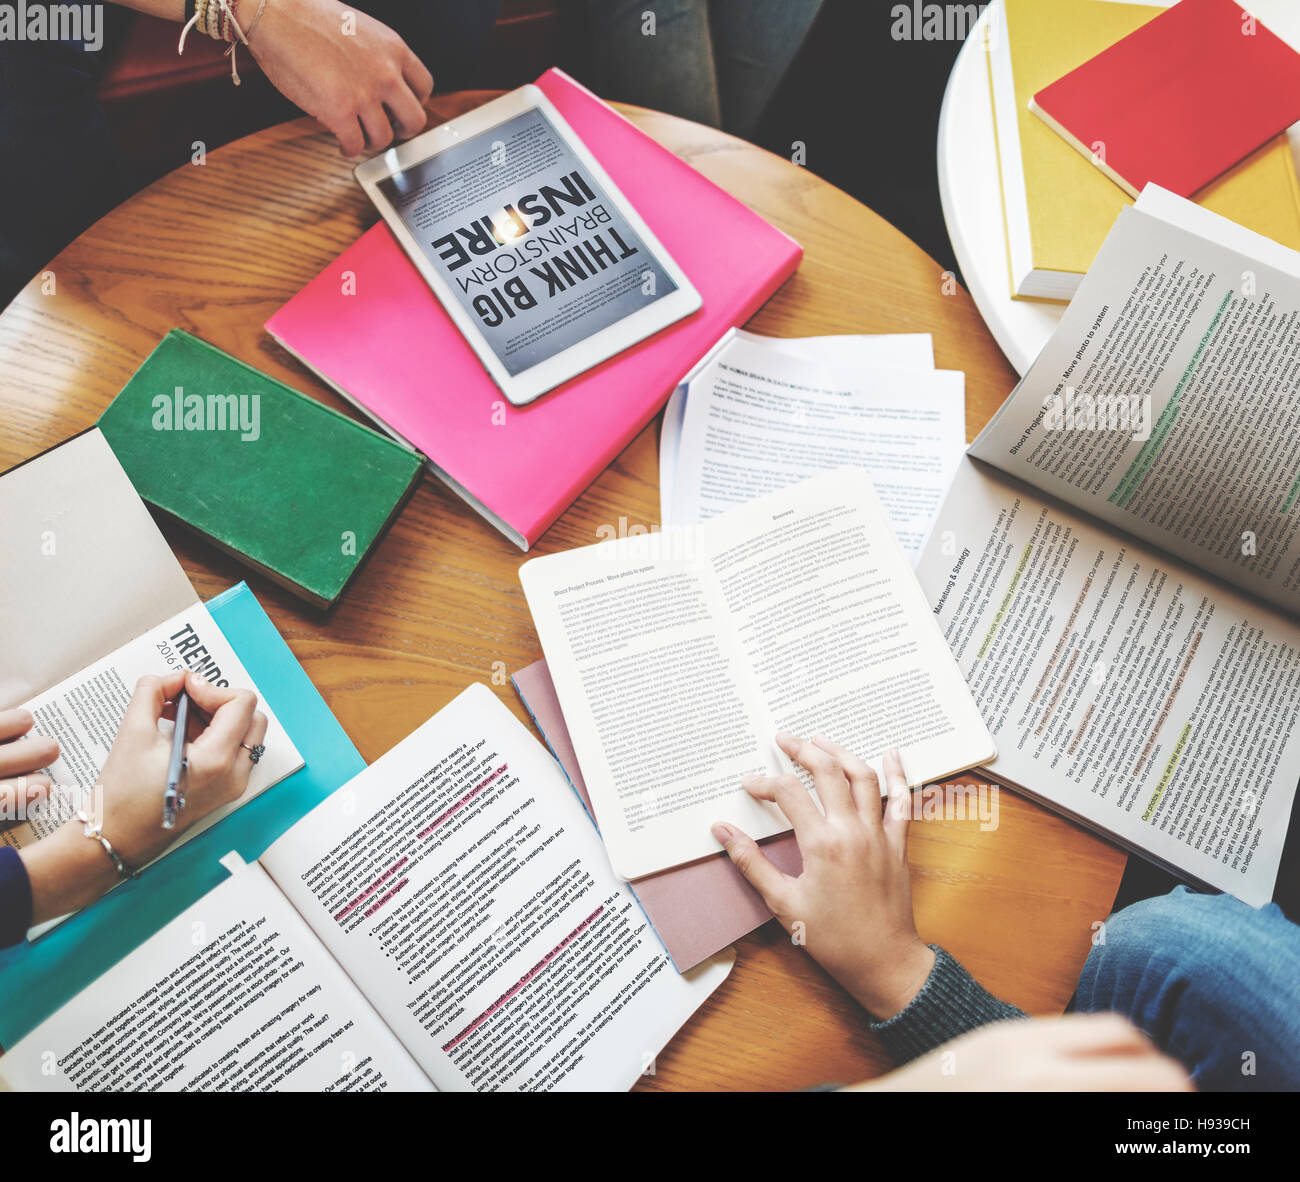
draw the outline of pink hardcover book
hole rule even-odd
[[[571,380],[527,407],[511,407],[383,222],[370,230],[270,319],[265,327],[286,349],[391,433],[423,453],[441,479],[524,550],[529,548],[660,409],[680,379],[728,328],[745,322],[796,268],[802,255],[801,246],[741,204],[559,70],[551,69],[537,83],[599,161],[702,295],[701,311]]]
[[[773,916],[723,852],[714,857],[664,871],[636,881],[631,887],[678,970],[684,972],[753,930]],[[545,660],[540,660],[516,673],[512,679],[525,705],[588,812],[594,818],[589,797]],[[803,862],[792,832],[761,842],[764,854],[780,869],[791,876],[800,874]]]

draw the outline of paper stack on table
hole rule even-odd
[[[867,470],[903,550],[914,560],[965,447],[964,374],[934,369],[932,341],[928,334],[832,336],[796,339],[768,338],[735,329],[726,334],[679,385],[666,408],[660,451],[661,520],[664,527],[698,524],[726,510],[832,469],[847,466]]]

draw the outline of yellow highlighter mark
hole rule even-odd
[[[1150,822],[1162,796],[1172,778],[1179,759],[1185,748],[1191,727],[1190,721],[1184,726],[1167,763],[1160,780],[1142,816],[1142,822]]]

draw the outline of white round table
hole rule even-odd
[[[962,276],[988,328],[1018,374],[1024,374],[1063,315],[1065,305],[1011,298],[990,89],[984,51],[984,28],[996,12],[999,19],[1002,0],[993,0],[958,54],[946,88],[940,115],[937,152],[940,194],[945,221]],[[1248,0],[1244,5],[1278,35],[1300,51],[1300,4],[1295,0]],[[1300,166],[1300,126],[1290,128],[1292,149]]]

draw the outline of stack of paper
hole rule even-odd
[[[834,468],[855,467],[867,471],[903,550],[914,561],[965,447],[964,374],[935,369],[929,334],[832,336],[794,339],[766,338],[735,329],[723,337],[677,388],[666,410],[661,439],[661,519],[664,527],[697,524],[727,510]]]

